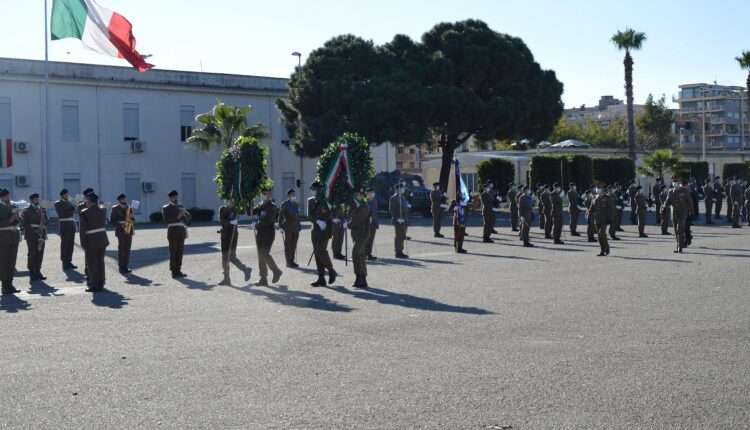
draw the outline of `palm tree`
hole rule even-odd
[[[672,150],[668,149],[661,150],[657,150],[645,156],[643,160],[643,166],[637,168],[638,174],[648,177],[652,177],[664,179],[665,173],[669,171],[676,174],[680,172],[680,164],[681,160],[679,156],[673,154]]]
[[[632,81],[633,61],[630,51],[640,50],[643,43],[646,39],[645,33],[638,32],[627,27],[624,31],[619,31],[612,36],[611,40],[618,49],[625,52],[624,62],[625,74],[625,83],[627,107],[627,131],[629,155],[631,159],[635,161],[636,157],[635,132],[633,105],[633,85]]]
[[[268,133],[264,125],[260,123],[247,127],[247,118],[252,110],[251,106],[240,108],[236,106],[228,106],[217,99],[217,103],[210,112],[198,115],[195,120],[204,126],[200,129],[193,129],[191,135],[187,140],[187,145],[201,152],[209,152],[216,146],[227,148],[233,145],[239,137],[255,137],[258,141],[268,137]]]
[[[750,51],[743,51],[741,55],[735,58],[738,62],[742,70],[748,69],[748,75],[746,81],[747,91],[746,98],[747,96],[748,109],[750,113]],[[744,149],[746,143],[742,142],[741,143],[742,148]],[[742,109],[741,105],[739,109]]]

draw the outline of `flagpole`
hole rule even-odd
[[[47,170],[49,167],[49,51],[48,46],[49,42],[48,27],[48,0],[44,0],[44,22],[45,44],[45,75],[44,92],[45,100],[44,113],[45,117],[44,136],[44,144],[42,150],[42,177],[43,195],[49,197],[48,193],[50,189],[49,177],[49,173]]]

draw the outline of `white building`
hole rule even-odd
[[[147,220],[149,213],[157,211],[167,200],[166,194],[173,189],[178,190],[185,207],[217,208],[221,203],[216,194],[215,164],[219,156],[219,150],[206,154],[185,148],[183,141],[190,133],[196,115],[210,110],[219,99],[228,104],[254,107],[248,123],[262,122],[270,132],[269,176],[274,180],[276,199],[282,199],[287,189],[296,187],[299,200],[305,199],[314,176],[317,159],[296,157],[282,142],[288,138],[275,105],[276,98],[287,96],[287,79],[278,78],[157,70],[141,74],[131,68],[51,62],[49,86],[49,149],[45,148],[45,131],[44,62],[0,58],[0,139],[13,145],[12,166],[0,169],[0,186],[10,189],[14,199],[26,199],[32,192],[38,192],[46,199],[55,200],[60,189],[65,187],[74,195],[90,185],[104,201],[112,201],[123,191],[129,199],[142,201],[137,220]],[[377,171],[394,168],[395,148],[389,145],[372,149]]]

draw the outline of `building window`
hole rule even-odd
[[[181,142],[186,142],[190,136],[192,132],[194,121],[195,114],[195,110],[194,106],[182,105],[180,108],[180,136]]]
[[[125,103],[123,108],[124,116],[124,141],[136,141],[139,137],[139,108],[138,104],[130,103]]]
[[[63,188],[67,189],[70,196],[75,196],[81,193],[80,181],[80,173],[63,173]]]
[[[402,169],[403,167],[403,162],[399,161],[397,161],[396,164],[396,168],[398,169]]]
[[[62,105],[62,139],[66,142],[79,142],[79,108],[78,101],[74,100],[63,100]]]
[[[182,188],[180,193],[181,201],[184,207],[188,209],[196,207],[196,179],[194,173],[182,173],[181,189]]]
[[[399,154],[403,154],[404,152],[404,148],[400,146],[397,149],[397,153]]]
[[[13,188],[14,184],[13,175],[10,173],[2,173],[4,174],[0,174],[0,188],[2,188],[6,189],[10,191],[12,197],[17,199],[20,200],[19,195],[19,197],[13,196]]]
[[[132,202],[134,200],[141,201],[141,181],[139,173],[125,173],[124,183],[124,187],[123,191],[126,196],[128,201]],[[141,213],[140,205],[138,209],[132,212],[136,215]]]
[[[410,154],[415,154],[416,152],[415,148],[410,148],[409,151]]]
[[[11,116],[11,99],[4,97],[0,97],[0,142],[5,142],[6,139],[12,139]]]

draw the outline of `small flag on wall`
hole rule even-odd
[[[0,152],[0,168],[8,168],[12,166],[13,162],[13,143],[12,139],[5,139],[3,148]]]
[[[99,53],[125,59],[135,68],[141,72],[145,72],[155,66],[146,62],[143,56],[136,51],[136,41],[133,35],[131,23],[121,15],[100,6],[93,0],[54,0],[50,24],[52,40],[68,38],[76,38],[81,40],[85,47]]]

